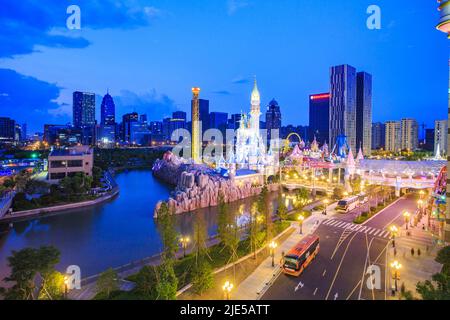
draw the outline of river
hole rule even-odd
[[[57,268],[62,272],[70,265],[76,265],[80,266],[83,278],[101,272],[110,267],[116,267],[154,255],[161,251],[161,244],[157,226],[153,217],[153,210],[157,202],[168,198],[171,188],[155,179],[150,170],[137,170],[118,174],[115,179],[120,188],[120,194],[114,199],[109,202],[93,207],[70,211],[61,214],[28,221],[14,223],[13,228],[6,233],[0,234],[0,281],[8,274],[7,257],[11,255],[12,250],[18,250],[28,247],[36,248],[45,245],[53,245],[61,251],[61,261]],[[203,215],[207,224],[210,236],[216,232],[217,208],[209,208],[185,214],[176,217],[176,228],[179,233],[185,235],[192,235],[194,216]],[[250,198],[230,204],[231,211],[243,209],[248,212],[254,199]]]

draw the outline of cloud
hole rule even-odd
[[[9,69],[0,69],[0,106],[1,115],[10,117],[18,121],[32,121],[31,125],[35,128],[40,127],[45,123],[57,121],[60,123],[68,123],[70,119],[67,114],[60,111],[66,105],[61,105],[56,102],[60,94],[61,88],[55,84],[50,83],[31,77],[20,74],[13,70]]]
[[[223,95],[231,95],[231,92],[226,90],[217,90],[219,91],[215,91],[211,92],[214,94]]]
[[[248,6],[249,5],[248,1],[244,0],[228,0],[227,5],[228,14],[231,15],[232,15],[238,11],[238,10]]]
[[[251,79],[248,77],[239,76],[237,77],[232,80],[232,84],[247,84],[251,82]]]
[[[160,94],[153,90],[150,92],[142,94],[138,94],[127,90],[122,90],[119,96],[114,96],[113,98],[115,102],[116,108],[117,121],[120,122],[120,116],[127,113],[135,111],[141,114],[147,114],[150,121],[151,120],[160,120],[164,117],[172,116],[172,112],[177,110],[176,104],[171,98],[164,94]]]
[[[66,21],[69,16],[66,12],[67,7],[70,3],[65,1],[43,0],[27,0],[23,1],[11,0],[2,0],[0,15],[0,58],[11,58],[17,55],[33,53],[37,44],[47,47],[66,48],[84,48],[90,45],[89,41],[79,36],[79,32],[66,29]],[[79,0],[75,2],[81,9],[81,28],[101,29],[108,28],[130,29],[149,25],[152,20],[161,15],[161,11],[154,7],[146,6],[139,0],[118,1],[114,0]],[[59,30],[62,34],[52,34],[54,30]]]

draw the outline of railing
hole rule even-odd
[[[2,218],[9,210],[12,204],[12,201],[15,195],[15,193],[14,191],[10,191],[1,195],[0,200],[0,218]]]

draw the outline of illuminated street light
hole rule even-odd
[[[391,267],[393,271],[393,276],[395,283],[395,290],[397,293],[398,289],[398,280],[400,280],[400,275],[399,271],[402,267],[402,266],[397,260],[392,263],[391,262]]]
[[[190,241],[189,237],[181,237],[180,240],[179,239],[181,245],[183,249],[183,254],[185,258],[186,256],[186,250],[188,245]]]
[[[66,300],[68,297],[68,285],[69,281],[67,276],[64,276],[64,296]]]
[[[395,240],[399,230],[397,226],[393,225],[389,228],[391,234],[393,246],[394,249],[395,247]]]
[[[270,254],[272,258],[272,267],[275,267],[275,249],[276,249],[278,245],[273,241],[269,244],[270,252]]]
[[[231,292],[234,287],[234,286],[231,282],[227,281],[226,281],[222,288],[223,292],[224,292],[225,300],[230,300],[230,298]]]
[[[303,234],[302,229],[303,231],[303,225],[305,218],[301,213],[298,217],[299,224],[300,230],[300,234]]]
[[[406,210],[403,214],[404,220],[405,218],[406,230],[410,229],[408,227],[408,226],[411,216],[412,215],[408,212]]]
[[[330,200],[326,199],[323,200],[324,205],[324,209],[323,214],[326,215],[327,215],[327,208],[330,202]]]

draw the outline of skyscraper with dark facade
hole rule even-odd
[[[281,111],[280,107],[275,99],[273,99],[269,104],[267,108],[266,115],[266,120],[267,140],[268,138],[267,143],[270,144],[271,139],[272,139],[272,130],[276,130],[280,131],[282,124],[282,118]],[[281,135],[279,131],[278,136],[279,139]],[[273,138],[277,138],[278,137],[273,137]]]
[[[356,152],[356,73],[356,69],[349,65],[341,65],[339,66],[331,67],[330,74],[330,114],[329,125],[330,145],[332,149],[335,145],[338,137],[343,135],[347,137],[347,142],[350,148]]]
[[[370,155],[372,148],[372,129],[371,131],[372,123],[372,77],[369,73],[363,72],[357,72],[357,82],[356,86],[357,90],[356,99],[356,145],[358,149],[362,147],[365,155]]]
[[[81,92],[73,92],[73,124],[75,128],[81,129],[82,133],[82,143],[88,145],[92,145],[95,141],[95,94],[91,93]]]
[[[139,119],[138,113],[134,112],[123,115],[122,120],[122,134],[123,134],[122,138],[123,142],[128,143],[132,143],[131,138],[133,124],[138,123]]]
[[[115,104],[112,97],[108,92],[103,98],[101,106],[101,125],[115,125],[116,120],[115,119]]]
[[[107,144],[115,143],[116,139],[116,129],[115,108],[115,104],[112,97],[108,92],[103,98],[101,106],[101,117],[100,134],[99,139],[102,143]]]
[[[225,138],[228,120],[228,115],[227,113],[219,112],[211,112],[210,115],[210,119],[209,121],[210,125],[210,129],[217,129],[221,131],[224,138]]]
[[[182,129],[186,129],[187,125],[186,120],[187,120],[187,116],[186,112],[180,111],[175,111],[177,112],[173,112],[172,117],[170,120],[169,127],[169,136],[173,136],[171,135],[177,130]]]
[[[0,117],[0,143],[10,143],[14,141],[15,137],[15,121],[9,118],[5,117]]]
[[[323,93],[319,94],[310,95],[309,100],[309,136],[312,140],[315,137],[320,144],[329,143],[329,135],[330,103],[330,93]]]
[[[385,124],[380,122],[377,122],[372,124],[372,150],[376,150],[383,149],[385,148],[386,136],[386,128]]]
[[[199,113],[201,124],[202,129],[203,133],[209,129],[210,127],[210,122],[209,124],[210,118],[209,109],[210,105],[209,100],[201,99],[199,99]]]

